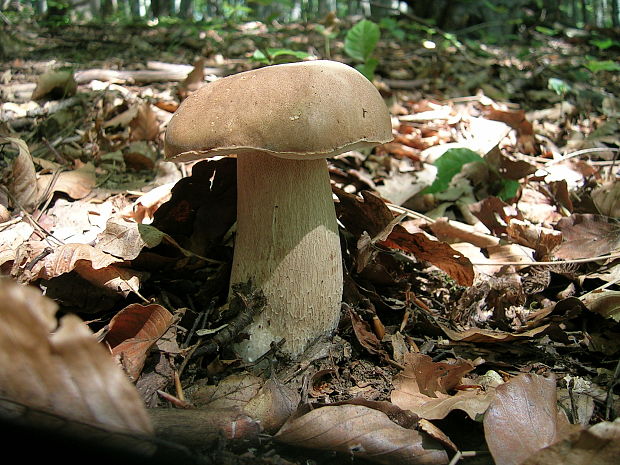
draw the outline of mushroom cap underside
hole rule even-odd
[[[236,154],[242,156],[244,152],[261,152],[282,158],[299,159],[313,159],[330,157],[346,151],[375,146],[392,140],[391,121],[386,105],[374,85],[355,69],[339,62],[320,60],[314,61],[271,66],[230,76],[206,85],[186,98],[168,124],[165,139],[165,156],[174,161],[188,161],[220,155]]]

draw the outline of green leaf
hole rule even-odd
[[[251,60],[266,64],[272,64],[276,62],[281,63],[289,61],[295,61],[286,58],[282,59],[282,57],[291,57],[302,60],[312,55],[302,51],[297,51],[289,49],[279,48],[268,48],[264,51],[256,49],[253,54]]]
[[[497,195],[501,200],[506,201],[510,200],[516,196],[520,185],[518,181],[506,179],[502,179],[501,184],[501,188]]]
[[[448,150],[433,163],[437,168],[437,175],[432,185],[427,187],[423,192],[426,193],[434,193],[441,192],[447,189],[453,177],[461,171],[463,165],[473,162],[483,162],[482,157],[474,151],[464,148],[454,148]]]
[[[366,19],[359,22],[348,31],[345,38],[345,52],[353,59],[364,62],[368,60],[372,54],[380,37],[380,27],[375,23]]]
[[[548,88],[554,92],[559,95],[564,95],[571,90],[571,86],[563,80],[556,78],[548,78]]]
[[[620,71],[620,64],[611,60],[600,61],[596,60],[589,60],[585,65],[591,72],[595,73],[601,71]]]
[[[375,58],[369,58],[365,63],[357,65],[356,69],[366,77],[369,81],[373,81],[374,77],[375,70],[378,64],[378,60]]]
[[[594,39],[590,40],[590,44],[594,45],[595,46],[600,50],[605,50],[614,46],[615,45],[620,45],[620,42],[613,40],[610,38],[607,38],[603,39]]]

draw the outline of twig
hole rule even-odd
[[[194,358],[215,353],[219,350],[221,346],[231,343],[240,332],[253,321],[254,317],[260,313],[266,305],[266,299],[261,291],[255,290],[251,291],[247,295],[238,289],[233,289],[234,297],[230,305],[240,305],[240,310],[236,317],[229,322],[228,326],[223,329],[212,338],[209,343],[201,346],[197,346],[189,353],[187,358]]]

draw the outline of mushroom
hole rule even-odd
[[[374,85],[356,70],[342,63],[321,60],[270,66],[229,76],[208,84],[185,99],[169,122],[165,137],[165,156],[179,162],[226,155],[237,155],[237,227],[230,285],[250,280],[267,298],[267,307],[248,327],[249,338],[234,346],[243,359],[252,362],[269,350],[271,343],[285,339],[281,350],[292,357],[299,356],[314,340],[333,333],[339,321],[343,283],[343,274],[339,235],[326,159],[347,151],[372,147],[392,139],[391,122],[386,105]]]

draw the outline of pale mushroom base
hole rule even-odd
[[[266,308],[245,331],[251,338],[236,345],[235,350],[245,361],[254,361],[270,349],[271,343],[286,339],[281,350],[293,357],[298,356],[317,338],[333,333],[339,322],[343,283],[343,276],[340,243],[328,171],[325,159],[299,161],[274,157],[261,153],[244,153],[238,157],[238,191],[237,230],[231,280],[232,284],[251,280],[253,285],[263,291],[267,300]]]

